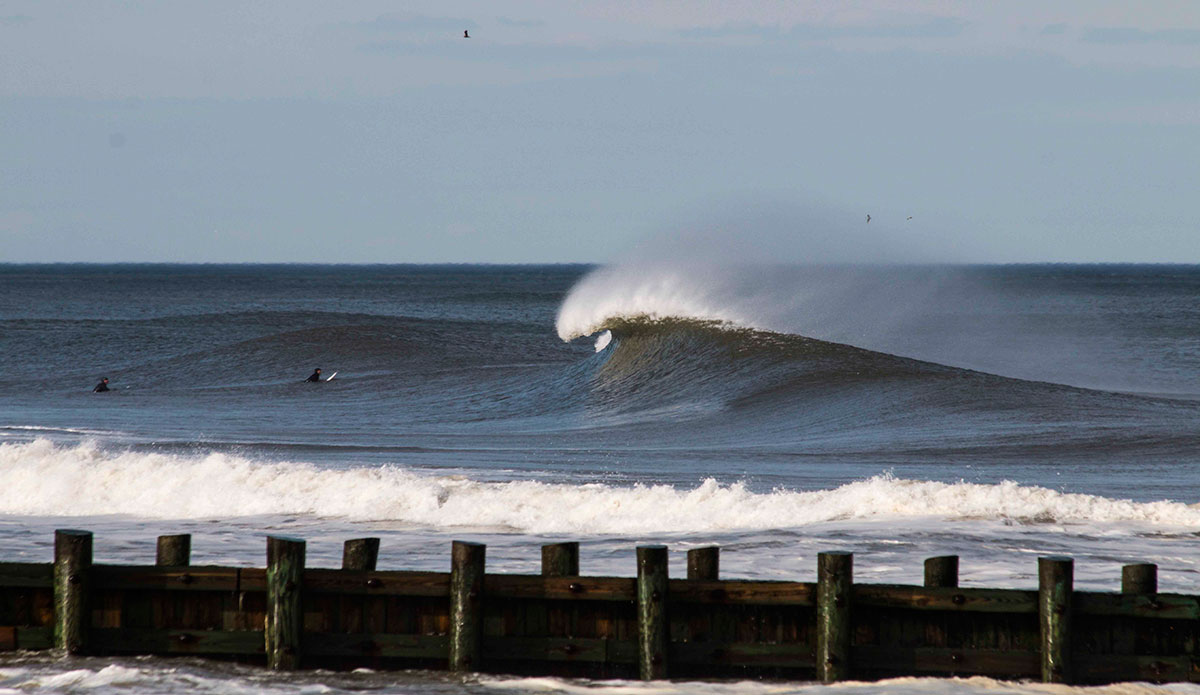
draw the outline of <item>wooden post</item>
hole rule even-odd
[[[482,601],[484,585],[486,545],[455,540],[452,545],[452,558],[450,598],[450,645],[449,658],[450,670],[456,672],[480,671],[483,621]]]
[[[186,567],[190,565],[191,534],[178,534],[176,535],[165,535],[157,537],[156,565],[164,567]]]
[[[850,612],[853,557],[852,552],[823,552],[818,555],[817,618],[817,651],[816,665],[817,677],[823,682],[828,683],[846,679],[850,672],[850,654],[851,632]]]
[[[302,643],[303,621],[301,596],[306,547],[305,540],[273,536],[267,538],[267,599],[265,629],[265,644],[268,668],[276,670],[293,670],[299,668],[302,656]]]
[[[541,576],[552,577],[579,576],[579,542],[565,542],[564,543],[550,544],[543,545],[541,549]]]
[[[719,579],[719,546],[709,546],[689,550],[687,554],[687,579],[715,581]]]
[[[1071,602],[1073,590],[1073,561],[1070,557],[1038,557],[1039,593],[1039,616],[1041,639],[1041,669],[1043,682],[1052,683],[1071,683],[1071,647],[1070,640]]]
[[[928,588],[953,588],[958,587],[958,577],[959,557],[954,555],[927,558],[924,564],[924,586]]]
[[[349,570],[356,570],[375,571],[380,543],[380,538],[361,538],[348,540],[344,544],[342,569]]]
[[[1122,593],[1131,594],[1157,594],[1157,565],[1146,563],[1126,565],[1122,567]]]
[[[669,624],[667,614],[668,566],[668,549],[663,544],[637,547],[637,582],[639,673],[643,680],[665,679],[668,673]]]
[[[85,654],[90,626],[90,579],[93,556],[93,533],[81,530],[56,530],[55,537],[54,589],[55,613],[55,646],[70,655]]]

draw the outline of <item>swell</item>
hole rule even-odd
[[[1009,482],[990,484],[926,482],[879,476],[824,490],[754,492],[742,483],[722,484],[708,478],[692,488],[652,485],[575,484],[533,481],[485,482],[457,476],[423,475],[400,466],[333,469],[292,462],[264,462],[219,452],[186,455],[107,450],[90,443],[68,446],[37,440],[22,444],[0,443],[0,464],[6,472],[6,484],[0,491],[0,513],[11,515],[88,516],[112,514],[175,519],[299,514],[355,520],[382,520],[428,527],[481,527],[537,533],[628,534],[652,528],[661,533],[779,529],[848,519],[891,520],[926,518],[1015,521],[1022,523],[1131,523],[1193,528],[1200,524],[1200,508],[1173,501],[1140,502],[1059,491]]]

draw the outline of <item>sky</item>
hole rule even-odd
[[[603,262],[629,255],[648,239],[700,239],[714,232],[748,247],[769,236],[774,259],[814,261],[805,239],[870,226],[891,247],[923,250],[914,257],[961,262],[1200,262],[1200,2],[980,2],[454,2],[73,2],[0,0],[0,262]],[[850,231],[843,252],[865,243]]]

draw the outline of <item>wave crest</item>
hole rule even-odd
[[[690,490],[661,485],[566,484],[533,481],[483,482],[462,477],[424,475],[399,466],[328,469],[302,463],[257,461],[220,452],[187,456],[127,451],[105,451],[92,444],[68,446],[39,441],[0,444],[0,466],[7,482],[0,490],[0,514],[82,516],[117,514],[169,519],[301,514],[356,520],[386,520],[430,527],[489,527],[533,533],[616,534],[629,533],[673,533],[779,529],[847,519],[884,520],[927,518],[1014,520],[1025,522],[1135,522],[1166,526],[1200,527],[1200,507],[1170,501],[1142,502],[1063,492],[1011,482],[992,484],[929,482],[878,476],[827,490],[754,492],[742,483],[723,484],[709,478]]]

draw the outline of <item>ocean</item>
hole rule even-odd
[[[92,530],[97,562],[151,563],[157,534],[193,533],[193,563],[263,566],[268,533],[306,538],[309,566],[338,566],[345,538],[379,536],[381,569],[447,570],[452,539],[487,543],[490,572],[537,572],[540,543],[579,540],[582,573],[633,576],[636,544],[668,543],[673,577],[684,575],[684,550],[719,543],[723,577],[814,580],[818,551],[853,550],[856,581],[920,583],[924,557],[957,553],[963,585],[1034,588],[1038,555],[1072,555],[1079,589],[1117,590],[1122,563],[1156,562],[1161,590],[1200,593],[1200,267],[1175,265],[827,266],[717,264],[663,261],[604,266],[0,265],[0,560],[49,562],[56,527]],[[11,654],[0,657],[0,692],[181,692],[647,693],[796,693],[825,687],[802,683],[623,683],[423,673],[277,673],[187,659],[74,659]],[[905,679],[833,686],[856,693],[963,692],[1080,692],[1094,689],[968,680]],[[1200,692],[1200,686],[1113,685],[1102,692]],[[332,382],[304,382],[317,366]],[[111,391],[91,392],[103,376]]]

